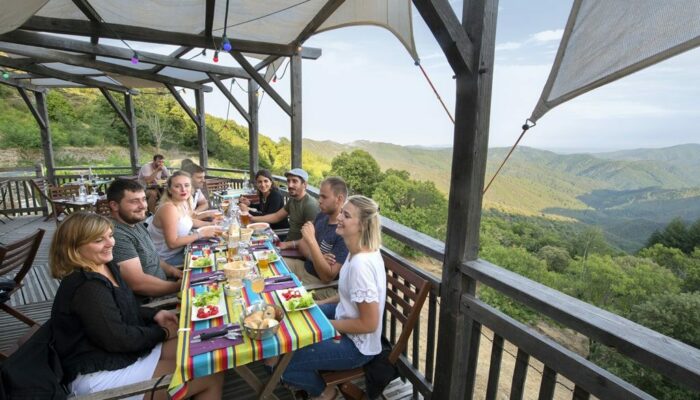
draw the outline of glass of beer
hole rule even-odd
[[[229,200],[224,200],[220,203],[221,207],[222,211],[223,211],[224,215],[228,215],[228,213],[230,205],[231,204]]]
[[[234,259],[238,254],[238,246],[236,245],[232,245],[230,242],[227,248],[227,257],[228,261],[233,261]]]
[[[248,211],[241,211],[239,215],[240,217],[241,224],[243,227],[247,227],[251,222],[251,218],[250,215]]]

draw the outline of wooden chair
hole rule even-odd
[[[422,307],[430,291],[431,283],[391,258],[384,255],[385,268],[387,273],[387,294],[385,312],[397,320],[397,325],[401,332],[388,357],[391,364],[396,364],[401,354],[406,350],[409,338],[419,318]],[[325,372],[321,375],[327,385],[337,385],[345,399],[358,399],[366,398],[365,393],[351,381],[353,381],[364,377],[364,371],[362,367],[350,370]]]
[[[208,193],[218,192],[227,189],[228,181],[224,179],[206,179],[205,183],[206,189]]]
[[[45,221],[53,217],[57,225],[60,223],[59,216],[62,214],[67,214],[67,207],[54,201],[56,199],[63,198],[61,194],[66,194],[65,198],[69,192],[71,197],[74,189],[77,195],[78,188],[72,189],[67,189],[63,191],[57,190],[57,187],[50,185],[45,178],[35,178],[30,181],[30,185],[34,188],[35,195],[37,195],[45,202],[51,206],[51,210],[45,219]]]
[[[95,208],[95,213],[107,217],[111,217],[111,209],[109,206],[109,201],[106,199],[101,199],[96,201]]]
[[[13,282],[13,287],[7,294],[10,296],[23,287],[22,281],[31,268],[45,231],[39,228],[36,233],[7,245],[0,245],[0,278],[8,278],[15,270],[19,269],[9,282]],[[38,323],[19,311],[7,304],[7,301],[0,304],[0,309],[4,311],[30,326],[39,325]]]

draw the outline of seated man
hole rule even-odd
[[[299,167],[286,172],[289,199],[285,206],[274,213],[260,216],[251,216],[251,222],[259,222],[276,223],[288,217],[290,227],[286,239],[287,242],[283,242],[281,248],[293,248],[298,240],[302,238],[301,229],[305,223],[314,220],[319,211],[318,205],[318,201],[309,195],[306,191],[308,177],[308,173]],[[240,205],[241,211],[248,211],[248,206],[242,203]]]
[[[305,261],[289,258],[284,258],[287,265],[301,280],[303,284],[310,284],[327,283],[337,279],[341,268],[348,254],[348,250],[342,237],[336,234],[337,218],[347,198],[347,185],[340,177],[328,177],[321,183],[319,197],[320,212],[313,223],[309,222],[305,223],[302,228],[302,239],[294,242],[292,246],[296,245],[300,252],[306,259]],[[315,298],[324,299],[337,294],[334,289],[316,290]]]
[[[111,184],[107,191],[107,197],[111,211],[111,215],[114,225],[113,231],[115,242],[113,250],[113,260],[120,268],[121,275],[137,296],[143,300],[175,293],[179,291],[182,272],[161,260],[143,222],[146,217],[146,197],[143,186],[136,181],[118,179]],[[168,281],[167,277],[178,279],[177,281]]]
[[[205,180],[205,169],[197,164],[193,163],[186,164],[183,162],[182,170],[190,173],[192,182],[192,188],[194,192],[192,195],[193,203],[193,209],[196,214],[205,211],[209,208],[209,202],[206,194],[205,193],[206,189]]]
[[[164,164],[164,156],[160,154],[153,155],[153,161],[142,166],[138,175],[138,181],[143,185],[147,187],[156,185],[158,180],[160,180],[168,178],[170,174],[167,168]],[[146,192],[149,212],[154,213],[156,204],[158,200],[160,193],[157,188],[149,188]]]

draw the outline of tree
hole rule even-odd
[[[663,334],[674,338],[696,348],[700,347],[700,292],[694,293],[662,294],[634,307],[631,314],[631,318],[638,323]],[[665,378],[660,374],[647,368],[643,368],[608,348],[600,345],[591,346],[591,353],[590,358],[595,362],[650,394],[661,399],[686,400],[700,400],[700,393],[689,389]]]
[[[363,150],[355,150],[350,153],[343,152],[332,160],[330,174],[342,177],[346,182],[353,193],[361,194],[369,197],[373,196],[376,187],[382,179],[381,171],[379,166],[375,159],[367,152]]]
[[[567,250],[556,246],[547,245],[540,248],[537,254],[539,258],[544,260],[550,270],[557,272],[563,272],[568,266],[571,261],[571,258]]]

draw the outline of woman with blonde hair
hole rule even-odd
[[[213,222],[194,219],[194,211],[192,207],[192,184],[190,174],[183,171],[177,171],[168,178],[166,187],[159,206],[151,223],[148,227],[148,231],[159,254],[160,258],[170,265],[182,265],[184,261],[184,250],[185,246],[201,238],[210,238],[222,233],[222,229]]]
[[[51,319],[55,348],[59,355],[65,378],[73,395],[82,395],[139,382],[171,373],[175,367],[176,343],[178,320],[174,313],[140,306],[138,301],[120,275],[118,266],[112,262],[112,249],[114,245],[111,222],[106,218],[93,213],[79,212],[68,216],[58,228],[51,243],[50,254],[51,271],[54,277],[61,280],[52,308]],[[222,396],[223,375],[219,374],[193,381],[188,391],[199,399],[216,399]],[[162,391],[156,393],[155,398],[166,399],[168,394]]]
[[[380,253],[381,239],[381,229],[378,206],[374,201],[364,196],[350,196],[338,216],[336,232],[343,238],[349,251],[349,255],[340,270],[337,296],[324,301],[321,308],[338,332],[342,333],[340,341],[324,341],[296,351],[282,378],[285,383],[304,390],[314,399],[334,399],[337,395],[336,387],[327,387],[317,371],[324,370],[342,370],[358,368],[370,361],[373,357],[381,352],[381,317],[384,311],[386,292],[386,276],[383,260]]]

